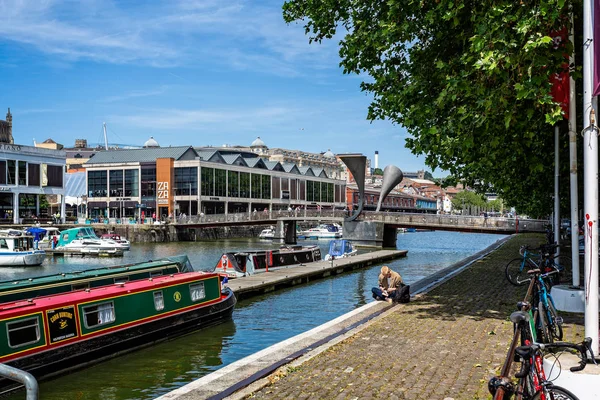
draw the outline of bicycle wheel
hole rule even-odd
[[[547,385],[545,391],[546,399],[555,400],[579,400],[579,398],[569,391],[561,387],[553,385]],[[531,400],[540,400],[542,393],[538,392]]]
[[[552,318],[552,322],[549,327],[549,331],[556,341],[560,341],[563,339],[562,318],[559,317],[554,306],[553,307],[552,301],[548,301],[548,310]]]
[[[526,284],[530,279],[526,271],[532,267],[527,259],[523,265],[523,258],[517,258],[512,260],[506,265],[505,270],[505,274],[508,281],[512,284],[516,286],[522,286]]]
[[[542,343],[553,343],[553,337],[550,331],[547,319],[546,309],[544,306],[543,302],[540,301],[538,305],[538,320],[536,325],[539,332],[538,337]]]

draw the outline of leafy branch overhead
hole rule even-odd
[[[343,35],[339,51],[344,72],[371,76],[361,84],[362,90],[371,92],[374,98],[368,110],[367,119],[388,119],[405,127],[410,135],[405,145],[414,153],[425,155],[428,166],[446,170],[470,184],[478,180],[490,183],[508,203],[524,207],[538,207],[540,211],[551,205],[547,194],[552,182],[553,125],[563,119],[560,106],[554,102],[550,94],[549,76],[561,70],[565,53],[570,53],[572,44],[556,49],[550,35],[568,25],[568,4],[563,0],[505,0],[491,1],[471,0],[290,0],[283,4],[284,21],[303,23],[310,41],[320,41]]]

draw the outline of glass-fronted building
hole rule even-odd
[[[40,196],[53,195],[60,195],[61,201],[60,215],[63,220],[65,213],[64,188],[64,176],[66,161],[66,153],[61,150],[53,150],[0,142],[0,220],[6,223],[20,223],[21,219],[40,216]]]
[[[155,214],[158,219],[180,215],[247,213],[257,211],[286,209],[290,207],[334,209],[345,207],[345,181],[329,178],[324,170],[264,160],[252,152],[242,152],[227,148],[159,147],[155,145],[141,149],[110,150],[97,153],[85,165],[87,177],[88,217],[133,218],[144,216],[149,217]]]

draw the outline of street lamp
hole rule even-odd
[[[188,215],[190,216],[192,215],[191,211],[192,193],[192,184],[190,183],[188,183],[189,189],[189,202]]]

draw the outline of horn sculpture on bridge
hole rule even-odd
[[[357,185],[359,197],[358,198],[358,209],[350,216],[344,219],[347,221],[354,221],[361,214],[363,207],[363,203],[365,184],[366,156],[359,154],[345,154],[338,156],[342,162],[346,165],[351,174],[352,174]]]
[[[384,168],[383,174],[383,181],[380,195],[376,211],[379,212],[382,204],[385,199],[392,189],[401,182],[403,178],[403,174],[401,170],[397,167],[393,165],[389,165]]]

